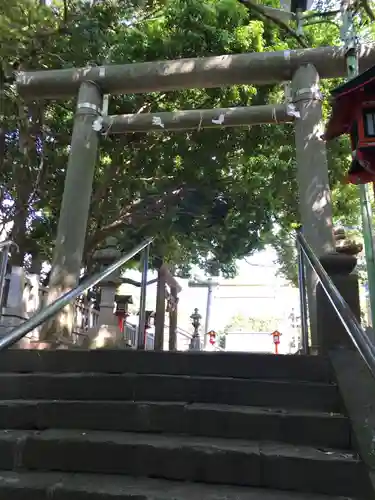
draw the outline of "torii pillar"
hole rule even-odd
[[[293,102],[299,114],[295,122],[295,133],[297,174],[300,215],[304,236],[318,257],[334,251],[334,243],[332,217],[332,208],[328,174],[328,166],[325,142],[321,139],[323,132],[322,99],[319,87],[319,75],[314,65],[308,64],[300,67],[295,73],[292,82],[292,90]],[[308,294],[311,334],[311,347],[313,352],[319,349],[317,333],[316,312],[316,278],[311,271],[311,269],[307,269],[308,285]]]
[[[93,122],[101,114],[102,100],[102,92],[96,83],[88,81],[82,83],[79,90],[69,158],[68,162],[62,201],[49,283],[47,302],[49,304],[65,293],[77,286],[82,266],[82,259],[86,235],[94,173],[98,152],[99,135],[93,128]],[[69,340],[73,330],[74,314],[73,304],[70,304],[43,326],[41,337],[43,341],[59,343],[64,339]]]

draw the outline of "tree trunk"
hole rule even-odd
[[[163,350],[164,346],[164,337],[165,315],[165,302],[166,296],[165,289],[166,283],[165,279],[165,275],[163,271],[163,266],[161,266],[158,271],[157,292],[156,303],[155,326],[155,338],[154,349],[159,351]]]
[[[11,239],[18,245],[19,251],[18,253],[15,249],[12,253],[12,265],[23,267],[24,259],[26,251],[26,225],[28,214],[28,204],[27,197],[21,196],[15,199],[15,213],[13,221],[13,227],[11,233]]]
[[[171,287],[170,290],[171,297],[169,311],[169,351],[173,351],[177,350],[177,330],[178,310],[177,312],[178,304],[178,293],[176,287]]]

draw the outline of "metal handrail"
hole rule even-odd
[[[298,251],[303,254],[299,261],[303,266],[305,258],[316,274],[322,287],[346,330],[351,340],[368,367],[375,379],[375,349],[368,336],[333,282],[301,232],[299,230],[296,235]],[[305,288],[306,283],[300,283]],[[300,289],[300,293],[304,292]]]
[[[82,282],[82,283],[73,289],[67,292],[32,317],[28,320],[17,327],[0,339],[0,350],[7,348],[20,340],[26,335],[46,321],[54,316],[67,305],[88,289],[97,284],[110,275],[141,251],[149,247],[154,238],[149,238],[138,245],[131,251],[122,256],[114,263],[110,265],[103,270],[96,273]]]
[[[306,292],[306,272],[304,263],[303,252],[298,248],[298,281],[300,304],[301,327],[302,339],[302,354],[309,354],[308,324],[308,306]],[[298,244],[298,240],[297,238],[297,246]]]

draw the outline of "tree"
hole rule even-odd
[[[271,317],[264,318],[252,317],[246,317],[240,314],[239,314],[232,317],[228,324],[224,328],[222,334],[226,335],[231,332],[271,332],[275,330],[277,326],[279,319]]]

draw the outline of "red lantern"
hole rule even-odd
[[[209,342],[212,346],[215,345],[216,341],[216,332],[212,330],[208,334],[209,338]]]
[[[347,178],[347,183],[358,184],[363,184],[375,181],[375,66],[362,74],[354,78],[332,91],[332,95],[334,99],[332,114],[326,128],[324,137],[327,141],[343,134],[350,134],[352,151],[352,161]]]
[[[351,132],[352,157],[353,157],[352,163],[348,173],[348,182],[355,184],[362,184],[370,182],[374,182],[375,178],[375,102],[363,102],[357,109],[354,122],[353,121]]]
[[[124,325],[128,316],[129,316],[128,309],[129,304],[132,304],[132,297],[128,295],[121,295],[115,294],[115,301],[114,314],[118,319],[118,326],[121,332],[123,331]]]
[[[282,334],[278,331],[277,330],[270,334],[273,336],[273,340],[275,347],[275,354],[278,354],[278,346],[280,343],[280,337]]]

